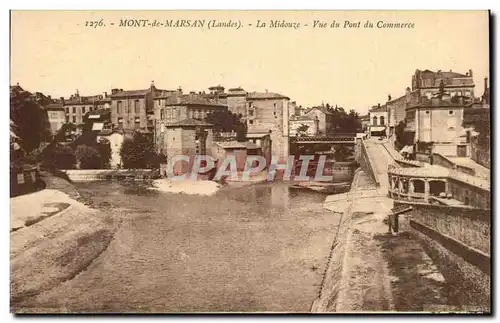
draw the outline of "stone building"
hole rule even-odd
[[[115,128],[127,130],[141,130],[152,133],[154,130],[155,125],[154,106],[154,98],[162,93],[164,90],[157,89],[152,81],[150,88],[139,90],[112,89],[111,98],[111,122]]]
[[[99,109],[109,109],[111,104],[111,100],[106,91],[103,95],[85,96],[80,96],[78,90],[72,95],[67,99],[61,97],[60,100],[64,107],[66,115],[66,123],[72,123],[76,125],[80,125],[84,122],[83,118],[88,111],[93,111]]]
[[[290,119],[289,124],[290,122],[290,136],[296,136],[301,135],[314,136],[318,135],[319,131],[319,119],[313,119],[307,116],[297,116],[293,115]],[[304,132],[299,131],[302,126],[307,126],[307,130]]]
[[[309,109],[304,112],[304,115],[309,117],[312,119],[316,119],[319,121],[318,124],[318,133],[322,135],[326,135],[327,134],[331,131],[332,125],[332,120],[333,116],[331,112],[324,106],[319,106],[317,107],[313,107]]]
[[[247,108],[246,121],[248,132],[251,133],[270,134],[272,145],[272,154],[280,158],[286,158],[289,154],[289,98],[283,95],[265,91],[267,92],[255,92],[247,93]]]
[[[165,124],[165,139],[160,151],[168,156],[168,162],[170,163],[173,157],[180,155],[189,156],[190,160],[189,162],[185,161],[183,162],[179,161],[174,164],[174,173],[181,174],[190,171],[195,157],[199,155],[205,155],[210,154],[213,144],[213,136],[212,125],[201,120],[191,118],[187,118],[177,122]]]
[[[167,139],[165,132],[165,127],[171,124],[180,122],[188,119],[205,120],[208,114],[217,110],[227,110],[227,105],[221,101],[211,98],[211,96],[192,92],[189,94],[182,94],[182,90],[179,89],[177,92],[166,92],[154,98],[155,104],[155,116],[157,121],[156,124],[156,139],[157,147],[160,149],[165,146],[165,142]]]
[[[451,71],[447,72],[439,70],[437,72],[431,71],[427,69],[423,71],[417,69],[412,77],[412,91],[418,91],[418,97],[425,97],[429,99],[439,92],[441,82],[443,82],[445,90],[448,92],[451,97],[455,96],[474,97],[474,91],[475,85],[473,79],[473,72],[470,70],[464,74]]]
[[[446,97],[439,98],[426,99],[421,103],[410,106],[406,110],[407,130],[414,133],[414,143],[417,145],[415,151],[418,158],[423,158],[422,161],[427,161],[429,154],[436,153],[446,156],[453,156],[464,157],[468,156],[468,152],[465,135],[465,131],[462,125],[463,119],[464,109],[470,107],[470,104],[462,98],[452,98]]]
[[[65,110],[62,103],[52,103],[45,106],[45,107],[50,125],[50,130],[53,135],[57,133],[66,122],[66,115]]]
[[[387,136],[387,106],[378,104],[377,106],[373,106],[369,111],[370,124],[369,129],[369,136],[379,136],[377,137]]]

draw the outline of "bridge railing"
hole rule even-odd
[[[365,144],[365,142],[361,140],[358,144],[360,145],[360,164],[362,168],[367,174],[375,183],[378,188],[380,185],[380,181],[378,175],[374,169],[373,167],[374,163],[373,159],[372,159],[367,150]]]

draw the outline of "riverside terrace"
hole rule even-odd
[[[391,163],[388,167],[389,196],[396,199],[412,201],[431,202],[431,197],[436,197],[443,196],[448,197],[449,203],[456,204],[455,199],[463,204],[485,209],[490,209],[490,183],[481,178],[463,173],[437,165],[426,165],[422,167],[408,168],[399,167]]]

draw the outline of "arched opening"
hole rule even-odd
[[[415,179],[414,181],[413,179],[414,193],[425,193],[425,182],[423,180]]]
[[[381,116],[380,119],[380,124],[381,126],[385,125],[385,120],[384,116]]]
[[[429,182],[429,190],[430,195],[439,196],[439,194],[446,191],[446,186],[444,181],[441,181],[435,180]]]
[[[375,116],[374,115],[372,124],[375,126],[377,125],[377,120],[378,122],[377,116]]]

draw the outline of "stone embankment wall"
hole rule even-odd
[[[149,181],[159,177],[157,172],[149,169],[125,170],[118,170],[96,169],[91,169],[87,170],[63,170],[73,182],[88,182],[92,181],[113,180],[124,180],[145,181]]]
[[[476,310],[489,310],[491,297],[491,270],[490,265],[491,217],[490,210],[486,210],[467,207],[454,207],[394,201],[395,207],[412,207],[409,220],[410,232],[420,239],[426,249],[448,281],[459,286],[461,291],[457,291],[457,297],[460,298],[460,303],[465,304]]]

